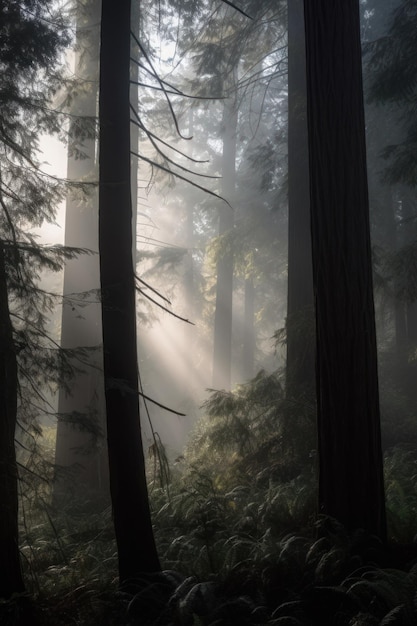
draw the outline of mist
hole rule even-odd
[[[203,624],[276,623],[282,618],[305,624],[334,623],[333,604],[319,594],[337,595],[344,624],[358,624],[366,607],[368,619],[382,623],[411,606],[408,589],[415,581],[417,422],[417,288],[414,41],[415,17],[405,0],[349,0],[332,15],[320,0],[215,2],[174,1],[133,3],[130,16],[107,0],[83,0],[70,17],[67,52],[59,51],[65,77],[49,91],[50,108],[63,118],[28,137],[26,145],[36,145],[38,186],[27,183],[17,156],[1,165],[0,192],[5,245],[3,317],[12,320],[4,339],[16,359],[16,464],[7,476],[20,476],[18,532],[27,587],[54,605],[55,626],[77,611],[77,587],[80,591],[80,623],[137,624]],[[120,74],[111,61],[111,14],[114,18]],[[381,587],[382,609],[365,592],[369,581]],[[54,600],[62,594],[73,603],[62,618]],[[19,208],[16,171],[25,196],[25,212]],[[109,94],[108,75],[121,88]]]

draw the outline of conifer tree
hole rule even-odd
[[[331,0],[325,3],[318,0],[305,0],[308,118],[313,269],[316,315],[318,428],[320,470],[319,489],[320,511],[336,518],[349,529],[361,528],[384,539],[386,532],[377,368],[377,361],[372,278],[361,61],[361,50],[358,0]]]
[[[375,5],[372,21],[376,23],[375,32],[371,32],[365,47],[367,90],[368,101],[374,106],[370,128],[373,149],[377,154],[378,171],[374,175],[374,193],[378,195],[378,205],[383,207],[386,226],[385,236],[380,245],[388,253],[380,255],[380,269],[385,291],[392,302],[396,365],[390,377],[414,405],[416,397],[415,377],[416,373],[415,351],[417,344],[417,299],[415,264],[417,225],[415,195],[417,180],[416,138],[417,130],[414,113],[417,88],[416,76],[415,33],[417,22],[416,1],[391,0],[382,7]],[[380,133],[381,118],[386,127],[386,132]]]
[[[138,378],[135,305],[135,278],[132,253],[132,221],[130,157],[130,38],[131,0],[124,0],[116,5],[112,0],[103,0],[101,26],[99,109],[99,240],[102,310],[103,348],[110,482],[115,531],[118,550],[120,582],[132,579],[140,573],[158,571],[160,567],[154,540],[149,508],[139,414]]]
[[[18,468],[14,444],[18,422],[22,433],[30,430],[42,396],[42,389],[53,381],[57,381],[66,368],[65,357],[46,333],[47,315],[54,303],[53,297],[39,289],[38,280],[42,268],[61,269],[65,258],[73,256],[76,251],[54,246],[39,246],[30,229],[53,220],[65,187],[52,176],[45,173],[39,161],[38,142],[42,132],[61,133],[64,117],[51,108],[51,99],[63,83],[60,72],[56,69],[61,51],[69,42],[65,18],[46,0],[25,0],[0,5],[0,98],[2,103],[0,117],[0,305],[1,331],[0,335],[1,409],[0,458],[1,477],[0,520],[0,596],[7,597],[23,590],[18,547]]]

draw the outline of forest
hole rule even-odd
[[[0,626],[415,626],[417,622],[417,51],[417,0],[3,0],[0,13]]]

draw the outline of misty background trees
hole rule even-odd
[[[172,623],[186,624],[277,623],[332,623],[334,602],[346,624],[397,619],[414,624],[415,612],[409,594],[416,522],[415,290],[414,131],[414,1],[254,2],[113,2],[84,0],[48,19],[49,3],[36,0],[18,6],[12,2],[3,9],[2,83],[0,208],[3,214],[0,268],[2,336],[1,536],[3,613],[18,624],[24,588],[37,596],[38,611],[29,610],[40,623],[64,624],[71,614],[80,623]],[[43,133],[55,134],[67,145],[68,175],[65,181],[43,171]],[[39,244],[42,222],[53,222],[62,201],[66,201],[65,246]],[[380,604],[370,601],[366,583],[372,579]],[[61,271],[62,289],[50,275]],[[326,592],[333,602],[317,599]]]

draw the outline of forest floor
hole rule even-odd
[[[120,589],[115,580],[104,582],[96,578],[69,589],[62,588],[58,593],[33,596],[17,596],[0,605],[0,626],[306,626],[414,626],[417,622],[417,610],[415,599],[417,584],[417,546],[397,547],[380,553],[377,540],[363,536],[349,551],[344,544],[344,537],[322,537],[313,541],[294,535],[283,539],[281,553],[257,563],[245,561],[224,576],[212,575],[205,581],[170,570],[145,576]],[[384,566],[376,562],[383,558]]]

